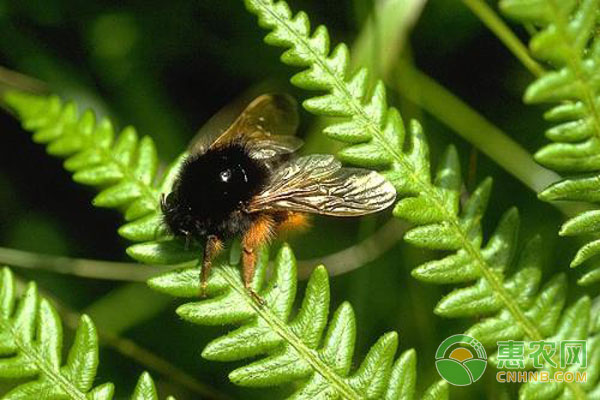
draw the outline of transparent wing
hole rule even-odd
[[[192,141],[189,147],[189,151],[194,154],[201,154],[212,148],[216,148],[237,141],[242,141],[247,145],[253,158],[265,160],[271,158],[292,153],[299,149],[303,144],[302,140],[294,136],[299,122],[296,102],[291,96],[280,94],[269,94],[260,96],[250,103],[233,123],[224,132],[214,128],[210,133],[203,128]],[[207,124],[211,126],[211,121]]]
[[[340,162],[330,155],[309,155],[289,161],[274,172],[269,183],[263,191],[256,196],[248,207],[249,212],[269,210],[284,210],[338,216],[358,216],[377,212],[386,209],[394,202],[396,195],[394,187],[376,172],[363,169],[342,167]]]

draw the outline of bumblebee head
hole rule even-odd
[[[172,192],[167,195],[162,195],[160,204],[163,217],[163,221],[170,233],[175,236],[183,236],[188,238],[192,237],[205,236],[206,232],[204,225],[200,220],[191,213],[191,208],[179,200],[176,192]]]

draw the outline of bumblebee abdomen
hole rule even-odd
[[[192,155],[184,162],[173,188],[173,192],[169,195],[163,209],[166,224],[174,235],[203,236],[210,234],[228,237],[244,232],[253,220],[253,216],[243,211],[244,205],[265,186],[268,176],[268,171],[261,161],[253,159],[242,144],[232,144],[209,150],[204,154]]]

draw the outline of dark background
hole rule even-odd
[[[197,129],[215,112],[252,88],[260,85],[292,93],[302,101],[308,94],[292,87],[287,81],[295,70],[277,61],[281,50],[263,44],[263,32],[240,1],[76,1],[72,0],[0,1],[0,64],[46,81],[59,94],[112,119],[119,128],[130,124],[156,140],[162,161],[169,161],[182,151]],[[13,118],[5,113],[0,114],[0,245],[34,252],[113,261],[128,261],[123,249],[128,244],[115,233],[121,219],[116,211],[91,208],[92,190],[75,184],[57,159],[47,156],[43,147],[34,144]],[[521,104],[521,95],[532,77],[459,0],[430,0],[410,37],[410,52],[417,66],[451,90],[532,152],[544,144],[542,109]],[[240,364],[207,362],[199,356],[204,344],[227,329],[199,327],[180,321],[174,312],[177,303],[135,286],[116,282],[67,277],[46,272],[15,269],[19,276],[39,281],[40,287],[74,310],[90,312],[100,327],[117,332],[173,363],[197,379],[235,398],[253,399],[278,397],[286,389],[241,389],[227,382],[227,373]],[[410,277],[410,270],[433,255],[400,242],[376,261],[350,273],[332,279],[332,308],[347,300],[355,307],[358,323],[356,364],[380,335],[389,330],[399,331],[401,349],[417,348],[419,363],[418,385],[421,389],[438,379],[432,357],[441,339],[469,328],[469,320],[443,320],[431,314],[436,303],[449,288],[423,284]],[[506,208],[516,204],[521,211],[524,237],[540,232],[548,249],[548,272],[566,269],[574,248],[569,241],[555,239],[561,217],[556,210],[537,200],[534,193],[481,154],[472,173],[478,181],[491,174],[496,186],[483,228],[489,234]],[[313,230],[290,239],[299,259],[312,258],[343,249],[370,235],[389,215],[363,220],[316,220]],[[291,0],[291,9],[307,11],[314,26],[323,22],[329,29],[333,42],[353,43],[371,10],[372,2],[356,0]],[[149,368],[163,395],[173,392],[180,400],[200,397],[168,377],[103,346],[97,382],[115,381],[118,399],[130,393],[139,373]],[[403,107],[405,120],[414,115],[422,121],[432,147],[432,164],[448,142],[458,146],[464,168],[473,151],[470,145],[424,112],[408,104],[392,86],[390,94]],[[495,397],[493,374],[485,374],[484,383],[452,390],[455,398]],[[303,111],[300,135],[319,144],[313,151],[328,152],[332,144],[312,128],[314,118]]]

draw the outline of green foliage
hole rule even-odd
[[[145,371],[140,377],[134,390],[134,392],[131,398],[133,400],[158,400],[159,398],[153,381],[150,375]],[[166,400],[175,400],[172,396],[168,396]]]
[[[17,301],[17,291],[15,279],[9,268],[2,268],[0,280],[0,378],[18,382],[12,390],[3,396],[5,400],[38,398],[67,399],[112,399],[114,395],[114,384],[106,383],[93,387],[98,363],[98,338],[94,324],[88,316],[83,315],[80,320],[73,344],[64,363],[62,359],[63,340],[62,325],[58,313],[48,300],[39,297],[35,283],[30,283],[21,298]],[[140,378],[131,400],[158,400],[153,381],[148,373],[144,373]]]
[[[404,236],[408,242],[423,248],[451,251],[447,257],[420,265],[412,274],[419,279],[435,283],[476,282],[472,286],[455,290],[446,296],[437,306],[436,313],[447,317],[470,316],[487,317],[468,331],[488,346],[493,346],[500,339],[542,340],[556,333],[556,323],[561,316],[566,294],[565,276],[560,275],[550,280],[542,289],[538,290],[541,273],[539,267],[539,240],[535,239],[524,250],[511,276],[507,278],[505,272],[512,263],[517,245],[518,216],[516,210],[508,211],[484,247],[480,223],[491,191],[491,180],[484,180],[464,206],[460,207],[461,180],[457,153],[451,146],[441,161],[435,179],[431,177],[427,145],[419,123],[412,121],[406,133],[397,110],[386,105],[386,90],[380,81],[369,91],[366,69],[351,72],[349,51],[343,43],[329,51],[329,36],[325,27],[319,26],[311,33],[308,17],[302,12],[293,15],[285,1],[259,0],[245,0],[249,10],[258,15],[260,25],[272,31],[265,38],[266,43],[287,48],[281,58],[283,63],[308,68],[292,77],[292,83],[304,89],[324,91],[323,95],[306,100],[303,104],[307,110],[316,114],[343,118],[323,130],[331,137],[349,144],[338,156],[348,163],[380,170],[395,185],[400,199],[393,213],[417,225]],[[551,396],[534,389],[521,389],[524,398],[555,398],[554,394],[584,399],[583,388],[572,384],[559,389]]]
[[[235,361],[266,355],[232,371],[229,376],[231,381],[241,386],[260,387],[298,381],[302,381],[289,399],[408,399],[415,398],[416,366],[416,353],[412,350],[405,351],[393,364],[397,343],[397,333],[384,334],[373,346],[359,367],[352,374],[351,369],[355,343],[356,323],[352,306],[343,302],[334,313],[327,328],[329,308],[329,285],[327,271],[322,266],[315,269],[310,277],[300,309],[292,314],[297,289],[296,262],[291,249],[284,245],[275,259],[273,275],[266,281],[269,259],[267,251],[261,251],[252,287],[265,301],[260,306],[244,287],[237,267],[226,265],[216,268],[208,282],[207,299],[184,304],[177,309],[178,316],[193,323],[205,325],[237,324],[241,327],[209,343],[201,353],[204,358],[216,361]],[[162,275],[149,281],[151,287],[174,296],[196,298],[199,291],[199,268],[189,268]],[[429,389],[437,399],[447,398],[447,386],[439,383]]]
[[[524,97],[525,101],[532,104],[551,102],[560,104],[549,111],[545,117],[557,124],[545,133],[554,143],[545,147],[536,154],[536,159],[541,163],[559,171],[600,171],[600,161],[597,156],[600,151],[600,114],[596,103],[599,95],[596,81],[600,59],[600,44],[595,40],[596,18],[600,3],[596,0],[568,1],[553,0],[534,2],[523,0],[501,0],[500,7],[504,13],[523,22],[530,23],[540,27],[531,40],[530,47],[533,56],[552,65],[555,69],[544,74],[528,87]]]
[[[527,104],[553,103],[557,104],[544,115],[554,125],[546,131],[546,136],[553,142],[535,153],[536,160],[547,167],[566,173],[593,172],[594,176],[574,177],[553,184],[540,194],[540,198],[547,201],[568,200],[587,201],[598,204],[600,200],[597,196],[600,166],[600,88],[597,83],[600,66],[600,42],[597,38],[597,15],[600,9],[599,0],[554,0],[542,1],[516,0],[502,0],[499,7],[506,15],[527,24],[532,24],[539,28],[530,40],[530,49],[533,56],[551,66],[552,70],[544,73],[527,88],[524,99]],[[560,235],[580,235],[593,234],[598,238],[600,222],[600,214],[596,210],[583,212],[563,225]],[[570,265],[574,267],[600,253],[600,242],[595,240],[581,247]],[[600,267],[586,274],[579,280],[582,285],[600,280]]]
[[[366,68],[351,72],[349,49],[342,43],[330,51],[328,30],[322,25],[311,32],[308,17],[302,11],[294,16],[284,1],[246,0],[247,8],[258,15],[260,24],[272,31],[266,37],[267,43],[288,48],[282,57],[284,63],[306,68],[291,79],[294,85],[323,93],[302,103],[311,113],[338,118],[323,130],[330,137],[349,144],[338,156],[347,163],[379,170],[395,186],[399,199],[393,214],[414,224],[404,238],[420,248],[445,251],[443,258],[428,262],[413,270],[414,277],[430,283],[471,285],[453,290],[440,301],[434,312],[445,317],[477,317],[481,319],[467,331],[491,348],[499,340],[540,340],[552,338],[590,338],[593,357],[598,357],[597,330],[591,330],[590,301],[584,297],[564,311],[567,292],[565,276],[558,275],[541,285],[539,238],[531,240],[519,253],[517,236],[519,221],[517,210],[510,210],[503,216],[494,233],[484,240],[481,223],[491,191],[491,180],[484,180],[464,204],[460,202],[462,182],[457,151],[450,146],[432,175],[428,147],[420,125],[412,120],[406,130],[398,111],[386,103],[386,89],[380,81],[371,89]],[[202,353],[205,358],[220,361],[235,361],[265,355],[230,373],[230,380],[242,386],[267,386],[291,382],[297,383],[291,398],[412,398],[415,394],[415,351],[409,350],[393,363],[397,342],[396,333],[387,333],[376,342],[358,368],[351,370],[356,329],[352,308],[344,302],[329,319],[329,285],[326,270],[321,266],[312,273],[301,308],[293,312],[297,282],[295,261],[290,249],[285,246],[276,257],[274,275],[267,281],[268,254],[262,251],[253,289],[266,301],[261,305],[245,290],[236,267],[228,264],[216,267],[209,281],[208,298],[182,305],[177,312],[181,317],[194,323],[209,325],[235,324],[241,327],[211,342]],[[179,162],[157,177],[156,151],[149,138],[139,141],[131,127],[124,130],[113,144],[114,131],[107,121],[96,124],[90,111],[80,117],[72,104],[63,105],[57,98],[35,96],[12,92],[5,99],[19,115],[25,128],[34,131],[34,140],[48,145],[48,153],[66,158],[65,167],[74,172],[74,180],[103,189],[94,201],[96,205],[122,209],[128,221],[119,231],[122,236],[139,243],[128,248],[129,255],[145,263],[170,264],[197,259],[198,249],[185,250],[180,242],[167,237],[160,223],[159,196],[169,190]],[[197,297],[199,290],[198,268],[186,268],[150,280],[151,287],[178,297]],[[522,398],[585,398],[586,392],[597,393],[598,372],[589,375],[588,385],[558,384],[547,390],[545,386],[525,385],[520,389]],[[423,398],[445,398],[447,385],[438,383],[426,391]]]
[[[209,285],[209,294],[220,293],[218,298],[182,306],[177,312],[184,318],[195,323],[218,325],[243,322],[252,316],[255,321],[213,342],[202,352],[205,358],[217,360],[235,360],[268,352],[272,353],[270,358],[233,371],[229,378],[235,383],[247,386],[271,385],[313,377],[294,398],[310,398],[321,390],[331,396],[359,399],[365,398],[414,398],[416,375],[416,354],[409,350],[392,366],[398,338],[395,333],[386,334],[373,346],[360,368],[352,375],[348,375],[354,349],[355,323],[352,307],[346,303],[338,309],[331,322],[326,339],[327,345],[318,350],[327,319],[329,304],[329,284],[326,270],[321,267],[315,271],[310,281],[304,306],[294,320],[288,322],[296,290],[296,269],[291,250],[286,248],[278,259],[279,273],[273,278],[271,286],[262,290],[266,260],[255,281],[256,292],[263,293],[268,306],[258,307],[242,286],[238,269],[228,266],[214,269]],[[156,176],[157,164],[156,151],[149,137],[138,141],[133,128],[125,128],[115,142],[113,126],[107,121],[95,124],[92,112],[87,110],[80,118],[73,103],[63,105],[56,96],[44,97],[11,91],[4,99],[18,113],[25,129],[34,131],[34,141],[47,145],[49,154],[66,158],[65,167],[74,173],[75,182],[96,186],[102,190],[93,201],[94,205],[122,209],[128,222],[118,230],[121,235],[133,241],[147,241],[128,248],[127,253],[139,261],[156,264],[172,264],[198,259],[199,249],[185,250],[181,242],[168,237],[162,229],[158,201],[160,194],[169,191],[181,158],[160,177]],[[193,268],[181,272],[171,273],[150,282],[151,286],[176,296],[196,297],[199,292],[199,272]],[[447,394],[446,385],[437,383],[426,392],[435,398],[444,398]],[[340,346],[344,346],[346,351],[341,358]],[[273,367],[284,360],[285,366]],[[286,351],[279,353],[283,345]]]
[[[583,297],[565,311],[553,335],[548,340],[558,343],[563,340],[579,340],[587,338],[588,354],[587,367],[572,366],[565,369],[565,371],[587,373],[587,382],[578,384],[582,391],[578,393],[571,392],[566,383],[562,382],[528,382],[521,387],[521,398],[542,399],[549,399],[558,397],[565,398],[583,398],[583,391],[587,392],[587,398],[596,398],[600,385],[598,381],[600,374],[600,332],[597,326],[591,323],[597,315],[591,314],[591,302],[588,297]],[[543,369],[551,374],[557,369],[547,366]],[[529,364],[529,368],[534,367]]]
[[[105,119],[97,123],[93,111],[87,110],[80,116],[75,104],[70,102],[65,104],[56,96],[41,96],[15,91],[4,94],[4,100],[17,114],[26,130],[33,131],[33,141],[45,145],[50,155],[65,158],[64,167],[73,174],[74,181],[102,189],[93,201],[94,206],[114,208],[123,211],[127,223],[119,228],[119,234],[125,238],[140,243],[129,247],[126,252],[137,261],[153,264],[173,264],[196,259],[197,249],[186,250],[180,241],[167,237],[162,224],[159,204],[161,193],[168,192],[176,175],[181,158],[159,175],[157,171],[159,166],[155,145],[149,136],[139,139],[134,127],[125,127],[117,137],[111,121]]]

